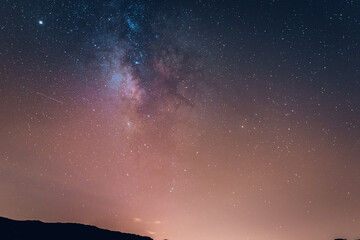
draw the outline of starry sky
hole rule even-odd
[[[254,1],[204,0],[189,1],[69,0],[2,0],[0,8],[0,216],[18,219],[37,219],[49,222],[77,222],[114,230],[150,236],[156,240],[212,240],[313,239],[324,240],[339,237],[360,238],[360,2],[353,0],[328,1],[322,0],[287,1],[283,0]]]

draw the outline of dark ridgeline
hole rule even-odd
[[[333,240],[348,240],[345,238],[336,238]],[[356,240],[360,240],[360,239],[354,239]]]
[[[340,238],[336,238],[336,239],[333,240],[346,240],[348,239]],[[360,239],[354,239],[356,240],[360,240]]]
[[[65,240],[86,240],[90,239],[109,240],[153,240],[150,238],[136,235],[101,229],[94,226],[72,223],[44,223],[40,221],[18,221],[0,217],[0,240],[7,240],[44,240],[58,239]]]

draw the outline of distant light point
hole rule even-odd
[[[40,20],[38,21],[39,25],[43,25],[44,24],[43,20]]]

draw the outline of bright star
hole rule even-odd
[[[37,22],[41,25],[43,25],[44,24],[42,20],[40,20]]]

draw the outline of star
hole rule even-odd
[[[43,25],[44,24],[43,20],[39,20],[38,23],[39,25]]]

